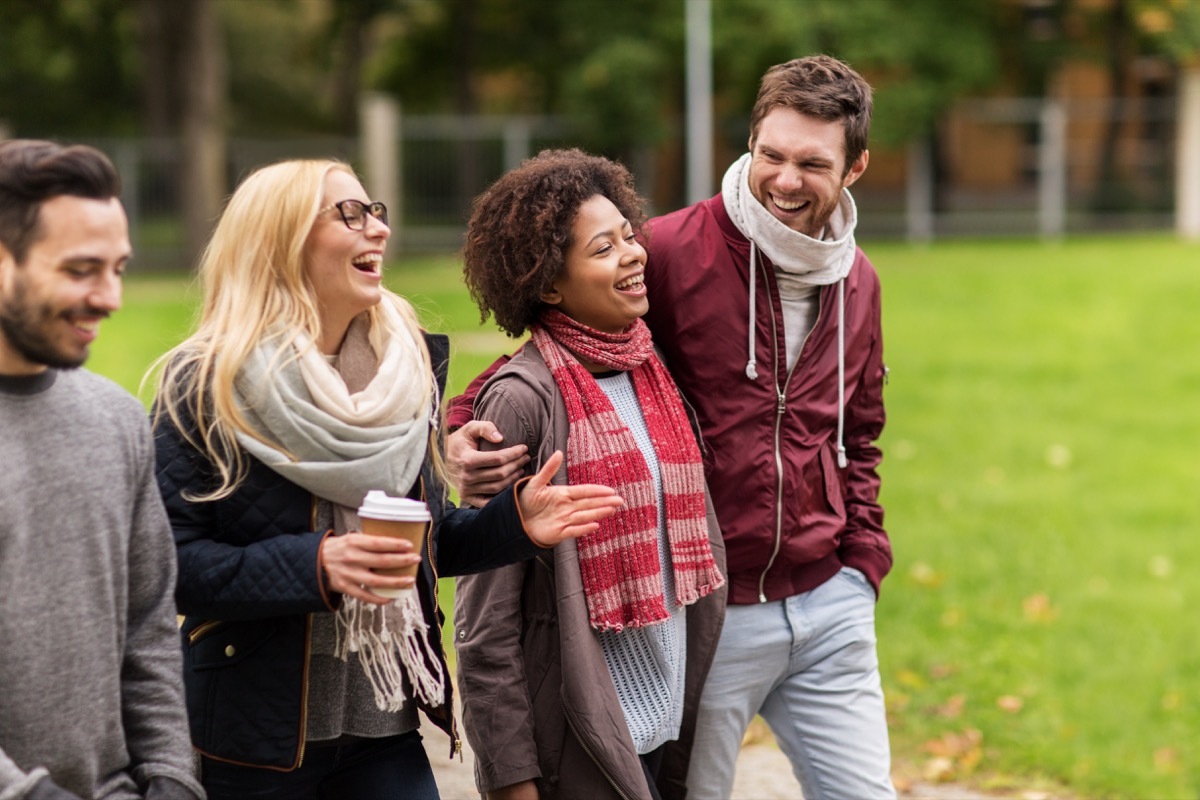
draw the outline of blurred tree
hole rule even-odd
[[[179,136],[181,145],[179,197],[182,209],[187,260],[193,264],[206,242],[226,191],[227,89],[225,50],[216,0],[137,0],[136,7],[141,64],[142,107],[144,130],[153,137]]]
[[[133,32],[125,0],[3,0],[0,4],[0,117],[16,134],[39,136],[117,134],[136,128],[136,60],[133,56]]]
[[[410,26],[382,45],[374,72],[379,83],[415,110],[525,112],[563,114],[572,122],[572,140],[591,150],[642,165],[647,148],[660,148],[679,134],[683,103],[684,1],[631,0],[615,5],[607,0],[559,0],[548,5],[508,0],[408,0]],[[985,0],[722,0],[713,4],[714,103],[727,154],[745,147],[747,119],[761,73],[770,65],[812,52],[829,52],[851,62],[879,87],[875,140],[892,146],[932,131],[940,114],[955,98],[995,82],[999,68],[995,2]],[[665,155],[674,162],[665,172],[679,175],[684,151],[677,145]],[[659,197],[660,204],[678,204],[680,197]]]

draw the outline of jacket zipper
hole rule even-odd
[[[443,640],[441,624],[438,613],[440,609],[439,592],[439,579],[432,547],[432,529],[433,523],[432,517],[425,532],[426,557],[434,576],[433,590],[435,611],[433,616],[439,643]],[[461,763],[463,759],[462,745],[457,726],[456,716],[452,707],[448,711],[452,744],[451,758],[458,754]],[[420,499],[428,504],[428,499],[423,475],[419,475]]]
[[[296,763],[295,770],[302,766],[307,744],[306,738],[308,712],[309,684],[310,668],[312,615],[308,614],[306,618],[306,623],[302,688],[302,713],[300,729],[300,748]],[[316,531],[319,506],[319,500],[314,494],[311,501],[310,528]]]
[[[560,699],[563,705],[564,717],[574,736],[588,757],[617,793],[622,800],[630,800],[629,796],[618,786],[615,780],[596,757],[581,736],[569,710],[565,696],[565,689],[560,683]]]
[[[302,686],[302,707],[303,711],[300,730],[300,749],[296,764],[296,770],[302,766],[306,750],[307,738],[306,738],[308,707],[311,639],[311,625],[312,619],[311,615],[306,615],[305,652]]]
[[[775,562],[782,547],[782,533],[784,466],[781,448],[781,431],[783,418],[786,411],[786,392],[793,374],[800,361],[800,357],[808,340],[819,325],[824,308],[818,292],[818,313],[813,325],[800,344],[796,362],[788,371],[784,384],[781,388],[776,377],[772,379],[775,381],[776,403],[773,452],[777,474],[776,499],[776,525],[774,547],[768,562],[760,575],[759,584],[759,603],[766,603],[765,583],[767,575]],[[772,375],[777,377],[779,361],[779,332],[772,300],[771,285],[766,266],[760,261],[760,266],[764,275],[764,288],[771,311],[773,363],[772,364]]]

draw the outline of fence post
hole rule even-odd
[[[932,142],[931,137],[922,137],[909,143],[907,154],[906,204],[907,237],[910,242],[927,243],[934,238],[934,181],[931,150]]]
[[[1191,239],[1200,239],[1200,63],[1193,63],[1181,71],[1179,105],[1177,125],[1177,173],[1175,177],[1176,205],[1176,231],[1179,236]]]
[[[389,208],[389,220],[398,245],[402,240],[403,212],[400,186],[401,114],[399,104],[391,97],[382,93],[365,93],[360,106],[360,126],[362,165],[364,182],[371,196],[384,203]]]
[[[122,182],[122,194],[121,201],[125,211],[128,223],[130,236],[135,252],[141,248],[141,228],[142,216],[140,190],[141,182],[137,143],[128,141],[116,140],[113,147],[113,161]]]
[[[522,117],[516,117],[505,122],[503,130],[503,147],[504,167],[505,171],[509,171],[520,166],[521,162],[531,156],[532,129],[528,118]]]
[[[1039,114],[1038,177],[1038,203],[1039,229],[1042,237],[1054,239],[1063,237],[1066,227],[1067,167],[1067,151],[1066,144],[1067,116],[1063,101],[1053,98],[1045,98]]]

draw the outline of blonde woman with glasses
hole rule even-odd
[[[184,667],[192,740],[201,757],[201,780],[211,798],[436,798],[438,794],[418,731],[418,707],[458,743],[436,597],[436,577],[474,572],[524,560],[560,541],[590,532],[622,502],[607,486],[550,486],[559,459],[481,510],[456,509],[446,500],[437,437],[448,347],[445,338],[423,333],[411,305],[381,285],[389,229],[385,205],[370,200],[350,167],[335,161],[286,161],[257,171],[237,187],[199,264],[204,300],[197,330],[162,360],[155,414],[159,484],[171,520],[179,563],[177,601],[183,621]],[[369,489],[426,501],[434,517],[422,554],[404,540],[362,534],[356,511]],[[376,571],[420,564],[416,578],[388,577]]]

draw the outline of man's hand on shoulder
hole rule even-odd
[[[519,479],[531,459],[524,444],[493,450],[481,449],[485,441],[497,446],[504,439],[495,425],[488,421],[472,420],[446,438],[446,459],[450,480],[456,489],[463,504],[479,507]]]

